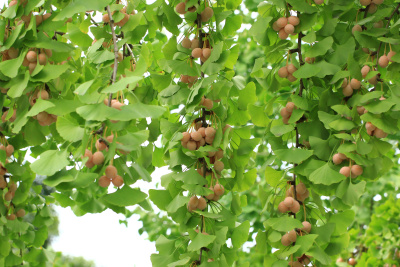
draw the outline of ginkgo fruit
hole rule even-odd
[[[352,30],[352,34],[354,35],[356,31],[361,32],[362,32],[362,27],[358,24],[357,24],[353,26]]]
[[[190,134],[191,138],[195,141],[200,141],[202,138],[201,132],[200,134],[198,131],[195,131]]]
[[[16,216],[19,218],[24,217],[26,213],[24,209],[20,209],[16,212]]]
[[[197,208],[200,210],[204,210],[207,206],[207,201],[202,197],[201,196],[198,200]]]
[[[108,187],[110,185],[111,181],[111,179],[106,176],[101,176],[98,181],[99,185],[102,187]]]
[[[100,139],[98,139],[95,144],[96,149],[100,151],[102,151],[108,148],[107,147],[107,146],[105,142],[104,142]]]
[[[288,23],[288,19],[286,17],[283,17],[279,18],[276,22],[277,26],[280,28],[281,28],[285,27]]]
[[[32,63],[32,62],[36,62],[37,60],[37,53],[34,51],[29,51],[26,56],[27,60]]]
[[[361,87],[361,82],[354,78],[352,80],[351,78],[350,85],[352,88],[353,89],[357,90],[358,89]]]
[[[216,184],[214,187],[214,193],[216,196],[220,196],[224,194],[224,187],[220,184]]]
[[[112,179],[116,177],[117,175],[117,170],[115,166],[111,165],[110,165],[106,167],[105,171],[105,175],[110,179]]]
[[[288,246],[292,243],[289,238],[289,236],[290,235],[286,234],[282,236],[281,241],[282,245],[287,246]]]
[[[200,58],[202,55],[202,49],[200,48],[195,48],[193,49],[191,54],[193,58]]]
[[[360,0],[360,4],[364,6],[368,6],[371,2],[371,0]]]
[[[202,22],[206,22],[212,17],[214,13],[212,8],[210,7],[206,7],[201,13],[201,18]]]
[[[343,95],[347,97],[352,95],[353,93],[353,89],[349,83],[342,91]]]
[[[119,187],[123,185],[124,183],[124,181],[122,177],[118,175],[116,177],[111,180],[111,182],[112,182],[114,186]]]
[[[298,183],[300,184],[296,185],[296,192],[300,194],[305,194],[307,190],[307,189],[304,183]]]
[[[208,194],[210,195],[205,196],[208,200],[212,200],[214,198],[215,194],[213,193]],[[210,186],[209,189],[213,191],[214,193],[214,188]]]
[[[356,260],[353,258],[349,258],[348,260],[348,264],[352,266],[356,265]]]
[[[294,201],[293,197],[286,197],[283,202],[288,208],[290,208],[294,205],[295,199]]]
[[[290,24],[288,24],[284,27],[284,31],[288,34],[293,34],[294,32],[294,26]]]
[[[341,168],[339,172],[341,174],[345,176],[345,177],[349,177],[351,172],[351,171],[350,167],[346,166],[345,166]]]
[[[291,230],[288,234],[288,237],[289,241],[294,242],[296,242],[297,238],[297,234],[295,230]]]
[[[363,168],[359,165],[354,165],[352,166],[351,167],[351,172],[352,178],[354,178],[362,174],[363,172]]]
[[[289,18],[288,16],[288,23],[294,26],[295,26],[299,25],[300,21],[298,17],[294,16],[290,16]]]
[[[281,29],[278,33],[278,37],[282,40],[284,40],[288,38],[289,34],[283,29]]]
[[[178,3],[176,7],[176,12],[183,15],[184,14],[186,13],[186,4],[183,2],[179,3]]]
[[[286,107],[285,107],[281,109],[280,114],[283,118],[289,118],[291,115],[290,111],[289,113]]]
[[[199,201],[200,200],[196,197],[198,196],[192,196],[189,201],[188,204],[188,206],[192,208],[192,209],[196,209],[198,205]]]
[[[395,51],[390,51],[387,55],[387,57],[391,63],[392,61],[393,63],[392,58],[393,56],[397,54],[396,53]]]
[[[333,163],[336,165],[337,165],[341,164],[343,160],[338,153],[336,155],[335,153],[332,159]]]
[[[224,168],[224,163],[221,161],[215,161],[214,164],[214,170],[218,172],[221,172]]]
[[[103,163],[105,159],[104,154],[102,152],[98,151],[93,154],[92,160],[95,165],[99,165],[103,164]]]
[[[286,66],[282,67],[278,70],[278,76],[282,78],[286,78],[288,75],[289,74]]]
[[[365,65],[361,70],[362,77],[365,78],[368,74],[370,70],[370,67],[367,65]]]
[[[294,201],[294,203],[292,207],[290,209],[291,212],[294,213],[298,213],[300,210],[300,205],[298,201]]]
[[[310,223],[306,221],[303,221],[302,224],[303,224],[303,228],[300,229],[304,231],[310,234],[311,228],[312,227]]]
[[[189,38],[186,37],[182,40],[181,45],[185,48],[190,49],[191,47],[192,42],[191,41]]]
[[[378,62],[379,66],[383,68],[386,68],[387,67],[389,63],[389,58],[385,55],[381,55],[383,56],[379,57]]]
[[[285,204],[283,201],[279,203],[278,208],[279,212],[284,213],[288,212],[289,210],[289,209]]]
[[[187,149],[191,150],[192,151],[196,150],[197,146],[196,142],[194,141],[188,141],[187,144]]]

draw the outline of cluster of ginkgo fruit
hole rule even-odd
[[[127,8],[125,7],[118,11],[123,14],[123,18],[119,21],[114,23],[114,25],[116,25],[122,27],[128,22],[131,15],[135,15],[136,14],[134,10],[132,10],[128,15],[127,10]],[[108,14],[109,13],[105,13],[102,18],[102,20],[104,23],[108,23],[110,22],[110,18]],[[112,17],[115,13],[115,11],[114,11],[111,13]]]
[[[361,82],[358,80],[354,78],[350,80],[350,82],[349,83],[347,78],[344,78],[343,82],[341,86],[342,88],[342,92],[344,96],[348,97],[352,95],[353,95],[354,90],[357,90],[361,88]]]
[[[43,111],[32,117],[34,119],[36,119],[41,126],[48,126],[57,121],[57,115],[53,114],[49,114],[48,112],[44,111]],[[39,98],[45,100],[49,99],[50,96],[46,89],[39,89],[41,90],[34,91],[31,95],[29,99],[30,105],[34,106]]]
[[[193,131],[189,132],[182,132],[183,136],[181,140],[181,144],[183,147],[193,151],[198,149],[206,144],[212,145],[214,141],[215,136],[216,132],[216,129],[210,126],[211,127],[201,127],[196,130],[196,127]]]
[[[293,110],[297,108],[293,102],[287,102],[287,103],[285,107],[281,109],[280,113],[282,117],[282,120],[284,124],[288,124],[291,116],[293,112]]]
[[[291,82],[293,82],[297,80],[297,78],[292,74],[298,69],[292,64],[287,64],[286,66],[282,67],[278,70],[278,75],[279,77],[288,79]]]
[[[52,55],[52,50],[48,49],[33,49],[27,53],[22,63],[23,66],[28,67],[30,73],[32,74],[37,65],[37,64],[45,66],[48,62],[48,57],[49,59]]]
[[[388,133],[387,133],[383,130],[375,126],[370,122],[366,122],[365,127],[368,135],[373,136],[380,139],[383,138],[387,137]],[[369,111],[362,106],[357,106],[357,112],[360,116],[368,112]],[[380,101],[387,99],[383,96],[381,96],[379,100]]]
[[[7,190],[7,191],[4,195],[4,200],[6,203],[4,204],[7,209],[7,214],[6,219],[9,220],[14,220],[18,217],[19,218],[24,217],[26,213],[24,209],[21,208],[16,211],[14,204],[8,203],[11,202],[15,195],[15,193],[17,189],[17,184],[12,181],[11,180],[8,184],[6,181],[4,175],[0,176],[0,189],[3,190]]]
[[[295,26],[299,25],[300,21],[298,17],[294,16],[289,16],[291,17],[281,17],[273,23],[272,27],[276,32],[277,30],[279,38],[283,40],[287,39],[289,35],[296,35],[295,30]]]
[[[363,170],[362,166],[355,164],[351,165],[351,161],[345,154],[341,153],[336,153],[335,155],[334,153],[332,160],[335,165],[340,165],[343,161],[348,160],[349,160],[350,166],[344,166],[340,169],[339,173],[347,177],[355,178],[363,174]]]
[[[101,176],[98,181],[99,185],[102,187],[107,187],[111,184],[109,183],[113,183],[113,185],[117,187],[121,187],[124,183],[124,181],[122,177],[118,175],[118,172],[116,167],[112,165],[110,165],[106,167],[105,171],[105,175]]]
[[[186,4],[189,1],[185,0],[187,1],[179,3],[176,5],[176,9],[175,9],[177,13],[183,15],[187,13],[187,11],[192,12],[192,13],[196,11],[197,10],[195,6],[194,5],[192,6],[187,7]]]
[[[16,109],[13,109],[13,113],[10,118],[7,119],[9,110],[8,108],[7,110],[3,112],[1,119],[3,123],[7,121],[12,122],[14,122],[16,118]]]
[[[300,257],[299,258],[298,256],[296,261],[289,261],[289,266],[294,267],[299,267],[308,266],[311,262],[311,256],[304,254]]]
[[[360,0],[360,4],[364,6],[369,6],[368,9],[368,13],[375,13],[377,11],[378,5],[382,4],[385,1],[383,0]]]

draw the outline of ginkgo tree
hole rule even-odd
[[[279,0],[259,1],[217,0],[162,1],[60,0],[12,0],[1,10],[0,31],[0,78],[2,114],[0,156],[0,236],[0,262],[2,266],[55,264],[56,255],[42,246],[47,237],[47,227],[54,221],[48,205],[70,207],[77,216],[111,210],[129,217],[134,213],[142,214],[143,227],[159,251],[151,256],[153,266],[344,266],[399,266],[399,239],[398,216],[396,151],[400,101],[399,0]],[[146,193],[134,185],[137,180],[151,181],[151,174],[157,167],[168,166],[171,172],[163,176],[159,187]],[[42,194],[42,187],[33,183],[37,175],[47,176],[42,183],[56,190],[50,196]],[[380,242],[373,240],[373,232],[383,233]],[[373,197],[384,192],[390,194],[379,200]]]

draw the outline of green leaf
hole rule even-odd
[[[357,203],[364,192],[365,190],[366,182],[362,181],[356,184],[353,184],[350,180],[350,178],[349,178],[341,182],[336,191],[336,196],[342,199],[342,201],[346,204],[351,206]]]
[[[169,213],[173,213],[176,212],[176,211],[187,203],[188,203],[189,199],[188,197],[185,197],[181,195],[177,195],[167,206],[166,208]]]
[[[271,218],[265,221],[264,224],[264,225],[269,226],[273,229],[277,231],[283,232],[287,232],[296,228],[301,228],[303,227],[302,223],[298,220],[291,217],[283,216],[284,217],[275,218]]]
[[[253,124],[260,127],[265,127],[269,124],[270,120],[264,111],[264,107],[262,106],[257,106],[253,104],[249,104],[247,107],[248,112],[251,117]]]
[[[102,90],[102,93],[115,93],[122,90],[126,89],[127,85],[132,84],[132,83],[135,84],[142,80],[144,78],[140,76],[129,76],[124,78],[123,78],[117,82],[109,86]]]
[[[278,125],[271,127],[271,133],[278,137],[290,132],[294,130],[294,126],[292,125]]]
[[[293,77],[294,76],[299,79],[309,78],[315,76],[319,73],[321,69],[314,64],[310,64],[306,63],[293,73]]]
[[[139,203],[146,199],[147,195],[139,190],[140,189],[133,189],[127,185],[125,185],[120,189],[113,193],[105,195],[106,196],[101,197],[101,200],[112,205],[114,205],[120,207],[131,206]]]
[[[41,157],[31,164],[31,168],[36,174],[49,176],[53,175],[57,172],[66,167],[69,163],[67,159],[69,153],[65,150],[61,151],[57,150],[49,150],[39,155]]]
[[[171,194],[166,190],[160,190],[150,189],[149,192],[149,197],[152,202],[160,209],[166,211],[166,207],[172,200]]]
[[[27,70],[24,75],[19,75],[13,79],[12,79],[8,85],[10,88],[7,93],[8,96],[12,98],[16,98],[21,96],[27,87],[29,80],[29,74]]]
[[[69,64],[58,65],[54,65],[48,64],[43,67],[43,68],[38,74],[31,78],[31,81],[38,82],[43,82],[45,83],[50,81],[59,77],[69,68]]]
[[[62,116],[57,118],[56,127],[57,130],[60,135],[64,140],[74,142],[81,140],[82,140],[84,133],[84,128],[80,127],[78,123],[72,117],[66,116]]]
[[[355,215],[354,211],[350,210],[344,210],[346,211],[336,213],[331,215],[328,221],[328,223],[334,223],[336,227],[335,228],[334,235],[339,235],[343,234],[348,231],[347,226],[348,228],[353,221],[355,216]]]
[[[243,223],[236,227],[233,231],[231,238],[233,246],[236,249],[238,249],[247,241],[249,233],[250,226],[250,222],[248,221],[244,221]]]
[[[275,187],[279,184],[284,176],[282,171],[278,171],[268,166],[267,165],[265,172],[265,177],[267,182],[270,186]]]
[[[313,45],[311,49],[306,52],[305,55],[308,57],[315,57],[320,56],[326,54],[327,51],[332,48],[333,40],[334,39],[330,36],[320,41]]]
[[[275,150],[274,152],[275,154],[280,160],[292,163],[298,164],[307,159],[313,155],[313,151],[312,150],[308,150],[296,148],[292,148],[294,149],[285,149]]]
[[[330,167],[329,163],[326,163],[321,167],[312,172],[309,178],[312,183],[318,184],[329,185],[340,182],[346,178],[345,176],[334,170]]]
[[[318,236],[319,235],[313,234],[307,234],[309,235],[298,236],[296,241],[296,245],[300,245],[300,249],[296,252],[301,255],[307,252],[314,244],[314,242]]]
[[[198,233],[196,236],[188,246],[187,249],[189,251],[199,251],[202,247],[206,247],[214,241],[216,237],[215,235],[206,235],[202,233]]]
[[[48,101],[44,100],[40,98],[36,100],[35,105],[33,105],[29,112],[25,115],[31,117],[36,115],[43,111],[47,110],[47,109],[55,106],[54,104]]]

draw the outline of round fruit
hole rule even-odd
[[[295,230],[291,230],[288,234],[288,237],[291,242],[296,242],[297,238],[297,234]]]
[[[200,58],[202,55],[202,49],[200,48],[197,48],[193,49],[191,54],[193,58]]]
[[[353,26],[352,31],[353,36],[356,31],[361,32],[362,32],[362,27],[359,25],[357,24]]]
[[[37,53],[34,51],[29,51],[26,56],[27,60],[32,63],[37,61]]]
[[[116,167],[112,166],[114,165],[110,165],[106,167],[105,171],[105,175],[110,179],[112,179],[116,177],[117,175],[117,171]]]
[[[199,201],[200,200],[196,197],[198,196],[192,196],[189,201],[188,204],[188,206],[192,208],[192,209],[196,209],[198,205]]]
[[[272,26],[273,30],[278,32],[281,28],[282,27],[279,27],[276,21],[275,21]]]
[[[102,21],[105,23],[109,23],[110,19],[109,20],[109,15],[108,14],[104,14],[102,17]]]
[[[99,185],[102,187],[108,187],[110,185],[111,181],[111,179],[110,179],[106,176],[101,176],[98,181]]]
[[[98,151],[94,153],[93,156],[92,160],[95,165],[99,165],[103,164],[103,163],[105,159],[105,158],[102,152]]]
[[[95,144],[96,149],[100,151],[102,151],[106,149],[107,147],[106,142],[105,144],[102,140],[101,142],[101,139],[98,139]]]
[[[306,193],[307,189],[304,183],[299,183],[296,187],[296,192],[300,194],[302,194]]]
[[[183,15],[184,14],[186,13],[186,4],[184,2],[180,2],[182,3],[177,4],[176,8],[176,12]]]
[[[85,164],[86,167],[89,168],[93,168],[95,165],[92,160],[91,158],[90,160],[88,160]]]
[[[388,134],[383,131],[382,129],[376,128],[376,130],[374,132],[374,136],[378,138],[383,138],[387,137]]]
[[[286,234],[282,236],[281,241],[282,245],[287,246],[289,246],[291,243],[290,239],[289,241],[289,236],[290,235]]]
[[[185,48],[190,49],[192,43],[190,39],[186,37],[186,38],[183,39],[181,43],[181,45]]]
[[[368,80],[369,83],[375,85],[377,84],[377,80],[378,78],[376,74],[375,76],[374,76]]]
[[[116,177],[111,180],[111,182],[112,182],[114,186],[119,187],[121,187],[124,183],[124,181],[122,177],[118,175]]]
[[[368,10],[368,13],[372,14],[376,12],[378,8],[378,6],[376,4],[372,3],[371,3]]]
[[[207,201],[202,197],[201,196],[198,200],[197,208],[200,210],[204,210],[207,206]]]
[[[291,113],[287,111],[287,108],[285,107],[281,109],[280,113],[283,118],[289,118],[291,115]]]
[[[348,85],[348,81],[347,78],[344,78],[343,82],[341,86],[343,88],[344,88]]]
[[[297,72],[297,68],[292,64],[288,64],[287,66],[287,70],[289,74],[293,74],[296,70]]]
[[[371,2],[371,0],[360,0],[360,4],[364,6],[368,6]]]
[[[334,155],[333,158],[333,162],[336,166],[337,165],[341,164],[343,160],[341,159],[339,154],[338,153]]]
[[[276,22],[277,26],[280,28],[281,28],[285,27],[288,23],[288,19],[286,17],[283,17],[279,18]]]
[[[288,208],[292,207],[293,206],[295,202],[294,198],[290,197],[286,197],[283,202]]]
[[[196,38],[192,40],[191,49],[199,48],[199,40]]]
[[[290,16],[288,19],[288,23],[294,26],[297,26],[300,22],[299,18],[295,16]]]
[[[45,100],[49,99],[49,94],[46,90],[42,90],[38,92],[37,97],[37,98],[41,98],[41,99]]]
[[[8,220],[15,220],[16,219],[16,215],[15,214],[11,214],[6,217]]]
[[[359,115],[363,115],[365,111],[365,108],[362,106],[358,106],[357,109],[357,111]]]
[[[370,122],[367,122],[365,126],[367,130],[372,131],[373,131],[377,128]]]
[[[14,59],[18,57],[18,49],[11,47],[7,52],[9,57],[12,59]]]
[[[361,86],[361,82],[356,79],[352,78],[354,79],[351,79],[350,84],[351,88],[356,90],[360,88]]]
[[[284,31],[286,30],[282,29],[278,32],[278,37],[282,40],[284,40],[288,38],[289,34]]]
[[[4,196],[5,201],[11,201],[13,197],[13,195],[11,191],[8,191]]]
[[[16,216],[20,218],[25,216],[26,213],[24,209],[20,209],[16,212]]]
[[[288,24],[284,27],[284,31],[288,34],[293,34],[294,32],[294,26],[290,24]]]
[[[377,5],[379,5],[383,3],[385,1],[383,0],[372,0],[372,4],[373,3]]]
[[[278,71],[278,76],[282,78],[286,78],[288,75],[287,67],[285,66],[283,67],[281,67]]]
[[[222,158],[223,158],[224,154],[224,151],[221,149],[220,149],[215,153],[215,157],[217,161],[218,160]]]
[[[384,24],[383,21],[379,21],[373,24],[374,29],[375,28],[383,28]]]
[[[14,152],[14,147],[11,145],[7,145],[6,149],[6,153],[7,157],[10,157]]]
[[[288,212],[289,210],[289,209],[285,204],[283,201],[279,203],[278,208],[279,212],[284,213]]]
[[[202,50],[202,54],[205,59],[208,59],[210,57],[211,53],[211,49],[209,48],[203,48]]]
[[[296,107],[294,103],[292,102],[287,102],[286,107],[287,111],[290,113],[294,112],[293,111]]]
[[[214,164],[214,170],[218,172],[221,172],[224,168],[224,163],[221,161],[215,161]]]
[[[196,141],[193,141],[191,140],[187,142],[187,149],[191,150],[192,151],[196,150],[197,148],[197,146]]]
[[[288,74],[288,75],[287,79],[291,82],[294,82],[298,79],[296,77],[291,74]]]
[[[217,196],[222,196],[224,193],[224,187],[220,184],[216,184],[214,187],[214,194]]]
[[[210,193],[209,195],[205,196],[208,200],[212,200],[214,197],[215,196],[214,193]],[[212,186],[211,186],[208,188],[214,192],[214,190]]]
[[[303,221],[302,224],[303,224],[303,228],[300,229],[304,231],[306,231],[304,232],[310,233],[311,229],[311,224],[309,222],[305,221]]]
[[[350,175],[351,170],[350,167],[346,166],[345,166],[341,168],[339,172],[341,173],[339,174],[345,175],[343,176],[349,177]]]
[[[212,17],[214,13],[212,8],[210,7],[206,7],[201,13],[201,18],[202,22],[206,22]]]
[[[195,141],[200,141],[202,138],[201,132],[200,134],[198,131],[194,131],[196,132],[193,132],[190,134],[191,138]]]
[[[352,178],[354,178],[362,174],[363,172],[363,168],[361,166],[357,165],[353,165],[351,168],[351,172]]]
[[[349,258],[348,263],[349,265],[354,266],[356,264],[356,260],[353,258]]]
[[[366,65],[361,69],[361,71],[362,77],[365,78],[368,74],[370,70],[370,67]]]
[[[390,62],[393,62],[392,59],[393,56],[397,54],[396,53],[395,51],[390,51],[387,56]]]
[[[210,99],[206,98],[204,101],[203,106],[207,109],[212,109],[213,107],[213,101]]]
[[[343,91],[343,95],[347,97],[352,95],[353,93],[353,89],[349,83],[344,89],[343,87],[342,93]]]
[[[215,128],[211,127],[207,127],[205,130],[205,135],[208,137],[214,137],[216,133],[216,132]]]
[[[386,55],[382,55],[379,59],[378,62],[379,66],[383,68],[386,68],[387,67],[389,63],[389,59]]]
[[[292,207],[290,209],[291,212],[296,213],[300,211],[300,205],[298,201],[294,201],[294,203]]]
[[[314,0],[314,2],[316,5],[320,5],[324,3],[324,0]]]

